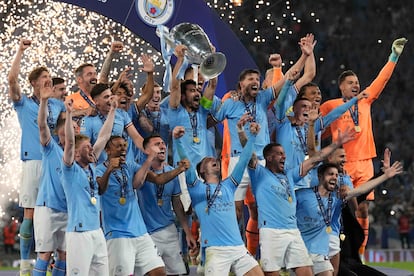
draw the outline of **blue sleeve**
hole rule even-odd
[[[196,170],[196,169],[193,163],[190,162],[190,168],[185,171],[187,185],[193,185],[197,179]],[[181,159],[188,159],[186,151],[182,144],[182,137],[178,139],[176,139],[177,150],[178,154]]]
[[[211,112],[212,115],[215,120],[219,122],[223,121],[225,119],[226,115],[227,106],[230,104],[229,100],[227,100],[223,103],[220,104],[218,108],[214,108],[218,111],[214,112]]]
[[[242,181],[243,174],[251,158],[253,152],[254,146],[254,144],[256,140],[256,136],[255,135],[250,137],[250,138],[243,149],[238,162],[231,174],[231,176],[236,183],[240,183],[241,179]]]
[[[353,97],[352,99],[345,103],[335,108],[330,112],[326,115],[322,117],[322,121],[323,125],[322,127],[319,123],[315,124],[315,133],[327,127],[334,121],[338,118],[350,108],[358,101],[357,97]]]
[[[293,81],[287,80],[283,86],[281,91],[275,104],[276,114],[276,119],[280,121],[285,118],[287,110],[291,107],[296,97],[296,91],[293,85]]]
[[[165,108],[168,108],[169,106],[169,101],[170,95],[168,95],[162,99],[160,105],[160,109],[161,107]]]

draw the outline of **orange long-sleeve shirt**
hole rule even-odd
[[[346,152],[348,162],[349,161],[354,161],[370,159],[376,157],[376,150],[372,128],[371,107],[372,103],[378,98],[391,76],[396,65],[394,62],[388,61],[379,73],[375,80],[365,90],[369,95],[369,97],[358,102],[358,107],[359,125],[362,131],[357,134],[355,139],[343,145]],[[330,125],[330,133],[334,141],[337,139],[338,129],[343,131],[348,127],[353,128],[355,126],[349,111],[347,111]],[[333,109],[340,105],[344,102],[342,98],[329,100],[320,106],[321,115],[326,115]]]

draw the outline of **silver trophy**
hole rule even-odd
[[[188,49],[185,53],[189,63],[200,65],[199,73],[207,80],[211,79],[222,73],[226,65],[226,58],[224,54],[219,52],[213,52],[211,43],[208,37],[200,26],[196,24],[186,23],[181,23],[173,27],[169,32],[167,27],[160,28],[156,31],[158,36],[163,35],[166,41],[172,49],[173,48],[180,44],[185,45]],[[164,32],[161,34],[158,32]]]

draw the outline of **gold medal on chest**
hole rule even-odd
[[[125,205],[126,202],[126,198],[125,197],[121,197],[119,198],[119,202],[121,205]]]
[[[92,205],[96,205],[97,201],[96,197],[91,197],[90,201]]]

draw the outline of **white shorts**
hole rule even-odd
[[[36,252],[52,252],[58,249],[62,251],[66,251],[65,235],[66,231],[67,221],[68,216],[67,213],[57,211],[45,206],[35,206],[34,218],[33,223],[34,221],[35,244]]]
[[[133,275],[143,275],[156,268],[165,266],[160,256],[154,243],[149,235],[146,234],[142,236],[133,238],[118,238],[107,240],[107,244],[109,261],[109,267],[110,275],[118,276]]]
[[[231,270],[236,276],[245,274],[255,267],[258,266],[258,262],[251,256],[243,244],[239,246],[211,246],[206,249],[206,260],[204,274],[207,276],[220,276],[227,275]]]
[[[155,232],[150,235],[156,246],[161,257],[164,262],[167,275],[171,275],[186,274],[186,269],[182,257],[181,246],[180,248],[178,232],[175,224],[171,224],[165,228]]]
[[[108,266],[108,258],[105,238],[101,229],[82,232],[66,232],[67,252],[67,276],[83,275],[87,275],[91,276],[94,275],[98,276],[109,275]]]
[[[247,168],[244,171],[242,179],[235,192],[234,196],[234,200],[236,201],[240,201],[245,199],[246,194],[248,186],[250,182],[250,179]],[[240,157],[236,156],[237,157],[231,157],[229,162],[228,171],[229,176],[239,161]],[[258,160],[258,164],[265,165],[265,160]]]
[[[314,275],[318,274],[325,271],[334,271],[333,267],[328,257],[318,254],[310,254],[311,258],[313,262],[313,271]]]
[[[41,174],[42,160],[27,160],[22,162],[22,173],[20,186],[19,199],[19,206],[25,208],[34,208],[36,203],[37,196],[40,182]]]
[[[191,205],[191,199],[188,190],[186,181],[185,172],[178,174],[178,178],[180,186],[181,192],[180,199],[183,205],[184,210],[186,213]]]
[[[328,253],[329,258],[331,258],[337,254],[341,251],[340,245],[340,241],[339,237],[335,234],[330,234],[329,237],[329,255]]]
[[[268,272],[278,271],[283,267],[290,269],[299,267],[312,266],[312,261],[298,229],[282,229],[260,228],[259,233],[261,256],[261,264],[263,271]]]

